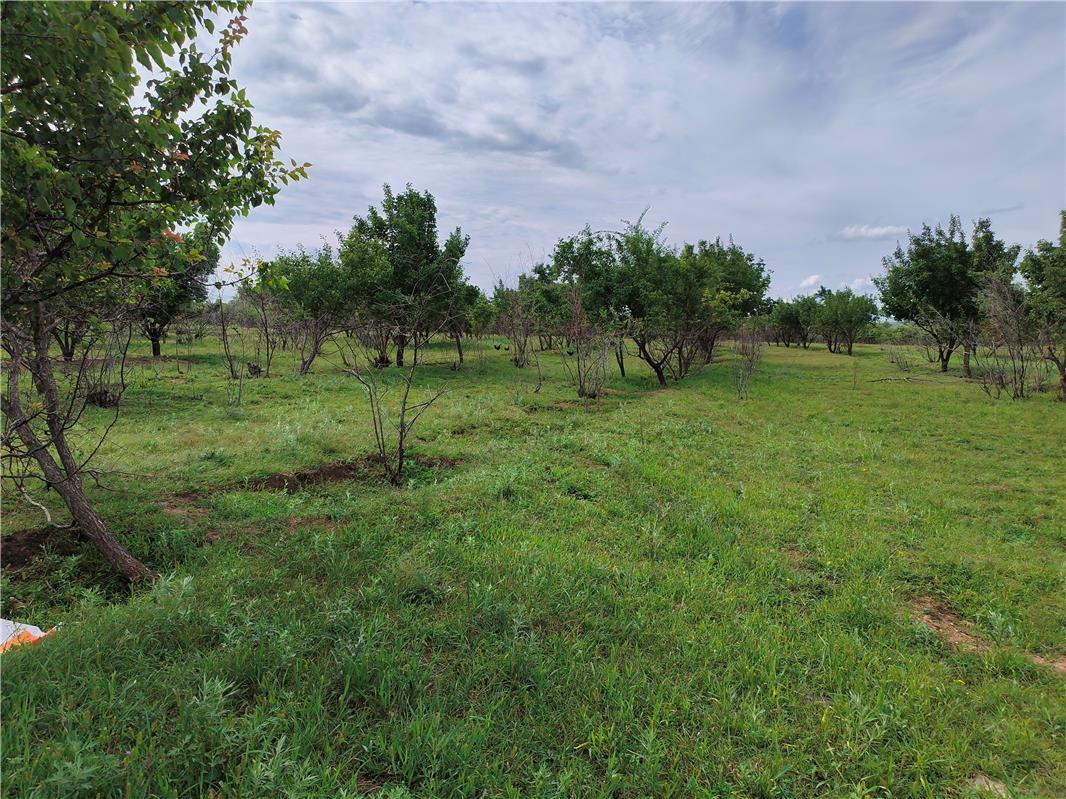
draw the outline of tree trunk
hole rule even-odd
[[[153,358],[157,358],[161,357],[161,345],[159,336],[155,336],[150,338],[152,346],[152,354]]]
[[[101,517],[85,496],[79,464],[65,439],[65,425],[70,422],[61,417],[63,407],[48,356],[49,335],[43,307],[38,306],[31,323],[32,343],[26,342],[33,350],[31,375],[41,399],[49,435],[49,441],[41,441],[27,421],[14,425],[16,434],[37,463],[48,486],[55,489],[64,502],[81,532],[95,547],[105,561],[132,582],[156,578],[155,573],[127,552],[107,528]],[[23,419],[19,385],[22,357],[20,352],[13,355],[8,371],[7,390],[3,398],[3,412],[9,419]],[[60,460],[56,461],[53,450]]]
[[[938,354],[939,365],[941,373],[946,373],[948,370],[948,366],[952,352],[950,349],[939,349]]]
[[[406,336],[403,334],[397,334],[395,338],[396,346],[396,356],[395,363],[397,367],[402,367],[405,365],[404,361],[406,340]]]
[[[1058,399],[1062,402],[1066,402],[1066,357],[1059,358],[1048,356],[1048,360],[1050,360],[1057,366],[1060,380],[1059,387],[1059,394]]]
[[[964,376],[968,379],[972,379],[971,360],[971,349],[969,344],[964,346],[963,365]]]
[[[80,475],[53,486],[66,504],[82,535],[92,542],[105,561],[132,582],[155,579],[155,573],[131,555],[110,532],[97,512],[86,499]]]
[[[616,348],[615,355],[617,364],[620,372],[620,376],[624,378],[626,376],[624,360],[624,342],[619,341]]]
[[[667,387],[667,382],[662,367],[655,363],[649,363],[655,373],[658,380],[659,385],[662,387]]]
[[[634,338],[634,341],[637,345],[639,355],[653,370],[661,387],[667,386],[667,382],[665,376],[662,363],[656,361],[652,358],[645,345],[641,340]]]
[[[299,375],[305,375],[309,373],[313,363],[320,351],[322,342],[316,341],[311,343],[311,348],[306,357],[301,362],[299,369]]]
[[[456,344],[458,357],[458,362],[461,367],[464,362],[464,355],[460,333],[455,333],[454,336]]]

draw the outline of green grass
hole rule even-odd
[[[129,549],[169,577],[128,597],[88,550],[48,554],[3,582],[3,616],[63,628],[41,645],[3,654],[3,791],[10,796],[404,797],[946,797],[970,795],[975,774],[1004,782],[1016,797],[1066,795],[1066,679],[1029,659],[1066,653],[1066,478],[1066,408],[1041,395],[1024,402],[990,401],[975,384],[923,368],[906,381],[875,347],[860,347],[855,358],[770,346],[746,401],[735,400],[729,358],[660,392],[637,362],[599,403],[577,403],[553,356],[544,354],[545,385],[489,347],[486,370],[450,371],[451,352],[441,344],[417,378],[425,386],[447,381],[451,390],[416,432],[415,454],[460,459],[458,466],[414,465],[407,486],[391,487],[373,473],[291,494],[251,490],[255,478],[365,456],[373,445],[361,388],[326,360],[310,376],[248,381],[241,407],[229,407],[213,342],[200,347],[189,375],[179,375],[173,362],[141,368],[97,466],[114,473],[92,495]],[[910,603],[931,596],[951,607],[989,647],[981,652],[948,646],[915,618]],[[9,502],[3,532],[39,525],[32,508]]]

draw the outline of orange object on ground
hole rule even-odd
[[[0,619],[0,654],[12,648],[19,646],[38,643],[42,639],[55,633],[57,628],[53,627],[44,633],[37,627],[14,622],[4,619]]]

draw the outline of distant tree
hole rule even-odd
[[[738,328],[741,320],[767,310],[766,292],[772,277],[763,261],[730,240],[726,245],[719,238],[711,242],[701,240],[696,245],[684,244],[679,255],[680,267],[690,273],[690,281],[697,286],[694,291],[701,301],[702,320],[697,335],[698,343],[705,365],[713,359],[716,345],[722,333]]]
[[[470,240],[458,227],[442,243],[438,240],[437,207],[433,195],[427,191],[419,193],[410,184],[397,195],[386,183],[381,208],[370,207],[365,217],[356,217],[348,238],[366,242],[377,242],[384,250],[390,269],[379,289],[379,310],[388,309],[392,316],[379,322],[393,328],[396,351],[396,366],[403,367],[407,343],[411,336],[425,338],[427,331],[437,329],[436,321],[451,316],[455,299],[451,294],[464,292],[465,280],[461,263]],[[427,308],[427,303],[435,306],[436,314]]]
[[[856,294],[848,287],[835,292],[823,286],[815,296],[820,302],[819,320],[818,324],[831,352],[839,352],[841,347],[845,348],[847,355],[853,355],[853,345],[871,325],[878,312],[876,303],[868,297]]]
[[[269,264],[269,271],[284,287],[278,294],[293,327],[293,341],[300,355],[297,367],[299,374],[307,374],[328,340],[348,323],[354,311],[356,296],[356,281],[351,266],[334,257],[333,248],[323,247],[313,253],[300,250],[279,255]]]
[[[665,223],[651,230],[643,225],[643,214],[636,222],[628,223],[622,231],[611,238],[617,265],[616,289],[618,300],[628,311],[631,320],[630,333],[639,357],[651,368],[661,386],[665,386],[668,370],[676,377],[681,376],[672,368],[675,361],[687,370],[695,353],[695,343],[691,321],[685,317],[702,298],[687,293],[683,298],[685,302],[679,306],[677,300],[681,294],[682,282],[676,253],[667,245],[662,235]]]
[[[457,290],[449,292],[450,306],[446,312],[445,332],[455,341],[457,353],[457,366],[462,368],[465,358],[462,342],[463,337],[480,334],[491,315],[491,308],[481,288],[464,281]]]
[[[365,347],[372,349],[376,354],[373,361],[377,368],[387,367],[392,363],[391,353],[396,339],[398,320],[398,307],[401,302],[385,242],[374,236],[367,236],[365,230],[355,226],[340,242],[338,258],[351,279],[351,307],[354,317],[350,322]]]
[[[781,300],[773,303],[769,315],[770,327],[775,344],[783,344],[787,349],[794,342],[799,343],[799,314],[795,303]]]
[[[809,295],[802,295],[795,298],[792,303],[796,310],[797,335],[803,348],[808,348],[812,340],[815,328],[818,322],[819,312],[819,304],[816,297]]]
[[[975,225],[972,248],[967,242],[959,217],[951,216],[947,229],[939,225],[934,229],[925,224],[919,234],[910,234],[906,251],[899,245],[893,255],[884,258],[885,274],[873,280],[879,290],[884,311],[894,318],[912,323],[921,328],[934,341],[941,371],[946,371],[952,354],[962,345],[969,354],[973,331],[979,316],[979,300],[981,289],[990,277],[1013,272],[1018,249],[1006,245],[994,237],[988,219],[980,219]],[[969,372],[968,356],[963,367]]]
[[[179,231],[204,223],[220,237],[229,230],[234,215],[272,201],[281,183],[306,176],[306,166],[285,166],[276,157],[280,133],[254,124],[249,100],[229,74],[232,49],[246,33],[243,2],[198,3],[6,3],[2,6],[0,84],[3,88],[0,145],[2,196],[2,338],[8,356],[3,402],[4,477],[29,501],[26,483],[34,480],[58,493],[81,532],[111,566],[133,581],[153,576],[151,570],[125,550],[88,499],[82,485],[88,459],[99,447],[77,448],[67,434],[78,423],[87,398],[83,381],[59,382],[48,349],[67,311],[89,307],[82,297],[102,297],[109,303],[125,303],[168,269],[169,243],[181,238]],[[233,15],[214,47],[201,51],[222,14]],[[140,86],[145,71],[158,75]]]
[[[1056,366],[1059,374],[1059,400],[1066,402],[1066,210],[1060,215],[1060,234],[1058,246],[1047,240],[1042,240],[1031,250],[1027,251],[1021,263],[1020,270],[1029,287],[1029,312],[1035,328],[1042,357]]]
[[[492,300],[496,330],[507,338],[511,362],[518,368],[524,368],[529,365],[532,359],[530,349],[530,340],[536,329],[536,321],[533,309],[534,303],[534,296],[529,282],[520,282],[518,287],[508,287],[501,281],[497,282],[493,292]]]
[[[568,308],[570,304],[569,287],[561,281],[562,271],[560,266],[553,261],[534,265],[530,273],[519,276],[519,290],[527,293],[530,299],[531,309],[535,323],[535,334],[538,338],[541,350],[553,349],[562,326],[567,323],[569,317]]]
[[[552,262],[561,280],[579,287],[581,293],[580,302],[582,311],[591,324],[614,327],[619,335],[615,336],[614,355],[621,376],[625,377],[625,335],[631,324],[631,310],[626,302],[628,273],[624,270],[612,237],[605,232],[593,232],[587,224],[581,232],[558,242],[553,253]]]
[[[993,277],[988,280],[981,293],[981,323],[974,337],[973,355],[978,359],[979,372],[978,377],[983,389],[994,399],[1007,392],[1012,399],[1024,399],[1029,393],[1032,362],[1040,357],[1039,350],[1034,346],[1033,323],[1029,310],[1027,292],[1024,286],[1011,282],[1005,277]]]
[[[162,340],[171,324],[180,316],[198,303],[203,303],[207,298],[207,282],[219,264],[220,250],[212,235],[202,227],[179,242],[170,242],[168,255],[161,259],[160,274],[145,286],[137,301],[134,313],[143,334],[151,342],[153,357],[160,357]]]

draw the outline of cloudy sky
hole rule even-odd
[[[865,288],[904,231],[958,213],[965,222],[989,214],[998,233],[1025,245],[1057,235],[1057,213],[1066,203],[1066,5],[967,3],[669,4],[389,4],[260,2],[248,12],[250,35],[235,52],[234,71],[256,106],[259,120],[283,131],[286,155],[314,163],[309,181],[285,188],[276,204],[239,221],[226,255],[235,258],[297,245],[313,247],[380,199],[383,182],[432,190],[437,199],[442,229],[460,225],[471,237],[466,270],[482,287],[513,277],[550,253],[555,241],[586,224],[608,229],[650,207],[648,220],[669,222],[667,233],[673,243],[729,235],[765,260],[774,273],[771,293],[785,297],[823,285]]]

